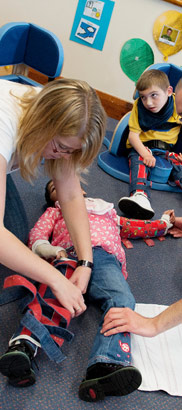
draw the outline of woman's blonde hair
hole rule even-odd
[[[143,74],[142,74],[136,84],[136,88],[140,93],[140,91],[144,91],[147,89],[152,87],[153,86],[157,86],[163,90],[164,91],[166,91],[170,85],[168,77],[165,72],[155,69],[151,69],[144,71]]]
[[[42,154],[47,144],[56,136],[66,137],[75,136],[81,137],[82,141],[82,151],[73,153],[70,157],[71,163],[77,172],[80,172],[90,165],[100,149],[104,135],[106,120],[106,115],[99,98],[94,89],[89,86],[86,82],[80,80],[64,79],[65,78],[56,80],[45,85],[39,93],[26,93],[21,100],[21,105],[23,109],[23,114],[20,122],[17,143],[17,150],[19,157],[20,170],[22,175],[25,179],[30,180],[36,176],[38,167],[42,158]],[[49,174],[52,175],[59,169],[65,160],[63,158],[55,159],[45,160],[45,166]]]

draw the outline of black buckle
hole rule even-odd
[[[163,141],[159,140],[151,140],[149,141],[143,142],[144,145],[151,149],[158,149],[171,151],[171,145]]]

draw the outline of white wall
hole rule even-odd
[[[158,16],[164,12],[170,10],[176,10],[182,13],[182,8],[178,6],[173,5],[162,0],[116,0],[105,42],[103,50],[99,51],[69,40],[73,22],[78,2],[74,0],[6,0],[1,3],[0,26],[11,21],[20,21],[33,22],[54,32],[61,40],[64,48],[65,58],[62,75],[66,77],[83,79],[87,81],[95,88],[109,94],[131,102],[134,88],[134,83],[125,75],[121,69],[119,60],[121,48],[126,41],[132,38],[140,38],[145,40],[152,47],[154,54],[154,63],[163,62],[163,57],[156,46],[152,34],[153,25]],[[178,53],[169,57],[168,62],[182,66],[182,50]]]

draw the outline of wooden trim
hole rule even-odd
[[[132,110],[133,104],[131,103],[118,98],[102,92],[97,90],[96,91],[97,93],[100,98],[100,99],[105,110],[107,115],[112,118],[119,120],[128,112]]]
[[[182,0],[162,0],[176,5],[179,5],[177,6],[182,7]]]
[[[132,110],[133,104],[108,94],[102,92],[98,90],[96,90],[97,93],[106,112],[108,116],[117,120],[119,120],[128,112]],[[46,84],[48,80],[46,76],[30,68],[29,71],[29,77],[35,81],[36,81],[42,84]]]
[[[39,72],[34,70],[35,69],[29,68],[28,77],[35,81],[39,82],[41,84],[45,85],[48,81],[48,77]]]

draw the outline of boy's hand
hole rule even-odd
[[[178,161],[181,162],[182,162],[182,153],[179,153],[178,157]]]
[[[152,155],[152,153],[147,150],[146,149],[146,154],[143,155],[143,161],[146,166],[151,167],[155,167],[156,162],[156,158]]]
[[[73,273],[70,279],[69,280],[81,290],[82,294],[85,294],[87,290],[87,289],[91,274],[91,269],[87,267],[83,266],[78,266]]]

